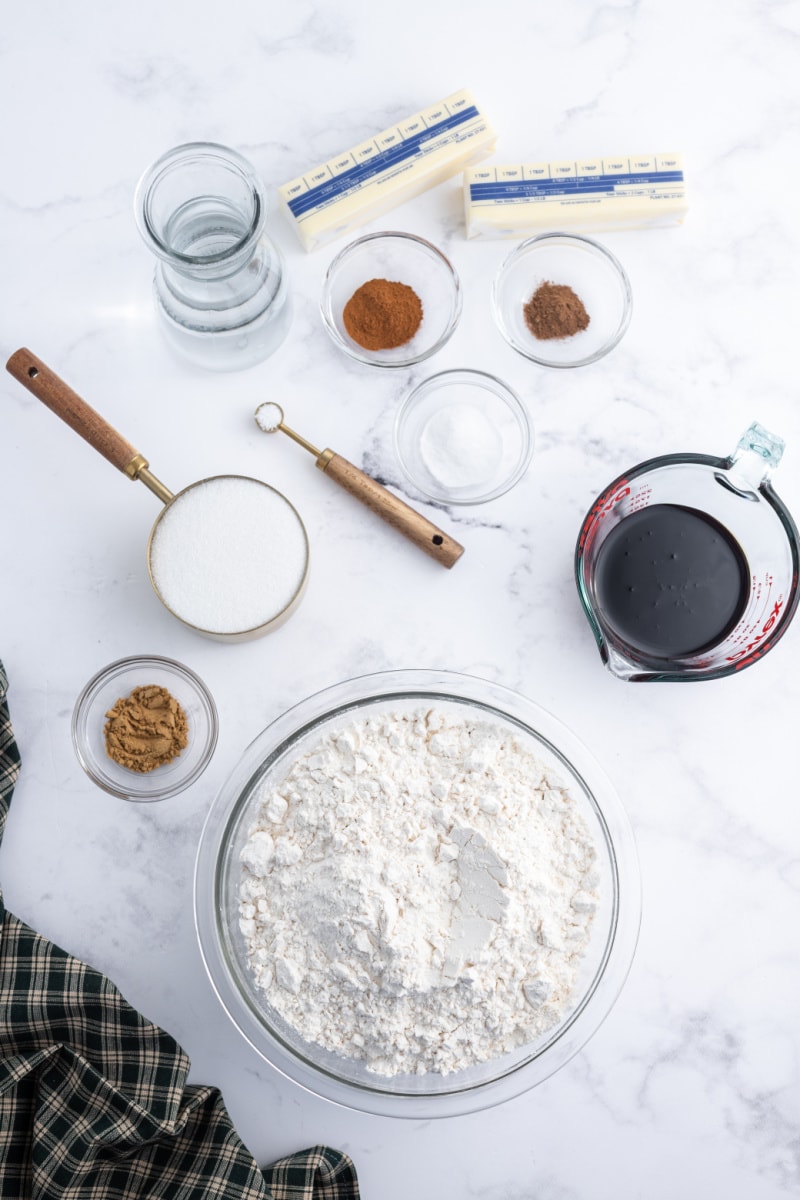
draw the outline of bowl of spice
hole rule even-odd
[[[503,262],[494,281],[492,299],[496,322],[505,339],[516,351],[540,365],[556,368],[570,368],[588,365],[602,358],[618,344],[628,327],[632,312],[632,295],[628,277],[616,257],[598,242],[586,237],[562,233],[551,233],[530,238],[519,245]]]
[[[347,245],[332,261],[324,278],[321,302],[322,319],[334,342],[352,358],[370,365],[387,368],[406,367],[430,357],[445,344],[455,330],[461,313],[462,297],[459,278],[448,259],[433,244],[417,236],[401,232],[384,232],[367,235]]]
[[[394,429],[395,450],[401,467],[409,480],[428,499],[449,504],[475,504],[487,502],[504,494],[520,480],[529,464],[533,449],[532,424],[526,408],[515,392],[502,381],[491,374],[474,370],[461,369],[441,372],[424,380],[411,391],[398,409]]]
[[[615,1002],[634,956],[641,906],[637,857],[630,824],[612,784],[580,740],[537,704],[497,684],[451,672],[408,670],[350,679],[307,699],[275,720],[246,750],[207,814],[195,867],[195,917],[200,947],[210,979],[227,1014],[255,1051],[300,1085],[335,1102],[375,1114],[424,1119],[476,1111],[519,1095],[560,1069],[596,1031]]]
[[[78,760],[93,782],[109,793],[122,799],[144,802],[161,800],[181,792],[197,780],[208,764],[218,741],[218,719],[215,703],[205,684],[193,671],[175,660],[156,656],[134,656],[113,662],[90,679],[77,699],[72,718],[72,737]]]

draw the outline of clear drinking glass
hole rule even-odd
[[[144,173],[137,187],[134,204],[138,228],[146,244],[158,259],[154,279],[155,300],[164,332],[175,350],[197,365],[214,370],[232,370],[252,366],[272,354],[284,340],[291,322],[291,307],[284,262],[276,246],[264,235],[268,203],[265,189],[250,163],[234,150],[211,142],[186,143],[165,153]]]

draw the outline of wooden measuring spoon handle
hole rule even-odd
[[[340,455],[325,449],[317,460],[317,466],[328,476],[434,559],[447,568],[451,568],[463,553],[464,547],[391,492]]]
[[[129,467],[134,460],[143,461],[135,448],[126,440],[41,360],[25,347],[13,352],[6,365],[6,370],[113,465],[123,472],[130,475]]]

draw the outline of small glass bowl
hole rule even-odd
[[[590,238],[564,233],[551,233],[533,237],[521,243],[502,263],[493,285],[492,302],[496,322],[505,339],[516,351],[540,365],[556,368],[571,368],[591,364],[604,356],[618,344],[628,327],[632,312],[631,287],[625,271],[614,255]],[[526,324],[523,309],[541,284],[546,282],[569,286],[582,301],[591,321],[586,329],[565,338],[538,339]]]
[[[218,738],[218,716],[213,698],[200,678],[179,662],[157,656],[135,656],[113,662],[95,675],[86,685],[77,700],[72,719],[72,739],[80,764],[95,784],[116,797],[137,802],[159,801],[183,791],[199,778],[211,759]],[[177,757],[147,773],[140,773],[120,765],[106,754],[104,734],[107,713],[119,698],[127,698],[136,687],[156,684],[167,689],[184,709],[189,725],[188,744]]]
[[[397,413],[394,429],[395,450],[402,470],[413,485],[427,498],[449,504],[479,504],[501,496],[517,483],[529,465],[533,449],[533,427],[526,408],[513,390],[493,375],[476,370],[448,370],[426,379],[407,396]]]
[[[334,342],[351,357],[363,363],[384,368],[406,367],[428,358],[441,348],[453,334],[461,313],[462,296],[459,278],[449,261],[434,245],[422,238],[402,232],[381,232],[364,236],[345,247],[331,262],[323,282],[321,311],[324,323]],[[374,278],[404,283],[415,291],[422,303],[423,315],[419,329],[412,339],[404,345],[389,350],[368,350],[350,338],[343,321],[344,307],[357,289]]]

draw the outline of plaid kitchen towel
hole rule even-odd
[[[213,1200],[357,1200],[359,1192],[354,1166],[348,1156],[319,1145],[260,1169],[235,1132],[217,1088],[185,1084],[190,1060],[169,1035],[135,1011],[106,977],[64,952],[5,910],[0,893],[0,1196],[5,1200]],[[0,841],[20,763],[6,704],[7,680],[0,662]]]

